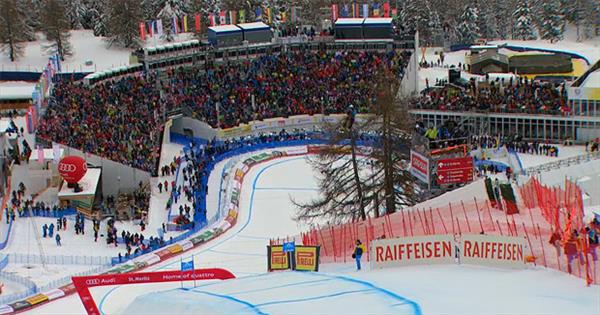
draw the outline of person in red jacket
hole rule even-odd
[[[572,267],[571,262],[579,256],[580,256],[580,249],[581,251],[580,242],[580,238],[577,230],[573,230],[569,238],[565,240],[563,244],[565,253],[568,259],[568,272],[572,274]]]

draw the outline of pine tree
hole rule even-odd
[[[41,12],[41,27],[47,39],[51,44],[44,47],[46,51],[52,54],[57,53],[63,61],[65,57],[72,55],[72,49],[69,40],[70,36],[69,32],[70,28],[70,23],[66,16],[66,9],[61,0],[45,0]]]
[[[463,13],[460,18],[460,21],[457,28],[457,33],[459,41],[464,44],[470,44],[474,43],[477,38],[480,37],[479,28],[477,25],[478,16],[478,12],[476,8],[469,5],[466,5]]]
[[[600,7],[598,4],[597,0],[579,0],[582,2],[583,12],[582,25],[583,23],[583,39],[588,39],[600,35]]]
[[[19,2],[25,10],[24,9],[25,17],[25,22],[29,31],[27,35],[27,41],[33,41],[37,40],[36,35],[35,37],[35,32],[40,30],[40,14],[42,6],[42,0],[20,0]]]
[[[431,42],[433,46],[442,46],[443,44],[443,30],[439,15],[436,9],[431,10],[431,11],[428,25],[431,39]]]
[[[221,1],[217,0],[191,0],[188,6],[188,12],[193,15],[200,14],[201,24],[201,31],[199,32],[194,31],[194,36],[200,40],[206,33],[207,29],[210,25],[209,17],[211,13],[217,17],[220,10]]]
[[[8,56],[12,63],[24,54],[24,47],[23,42],[27,40],[27,33],[30,29],[25,22],[25,17],[24,8],[19,4],[17,0],[0,0],[0,44],[3,50]]]
[[[141,43],[139,32],[139,23],[142,21],[139,2],[135,0],[109,0],[108,14],[106,18],[108,29],[109,46],[116,44],[119,46],[131,48],[140,47]]]
[[[84,4],[86,8],[85,13],[83,17],[83,29],[92,29],[95,36],[105,36],[108,34],[107,23],[107,0],[85,0]]]
[[[82,0],[65,0],[66,15],[70,23],[71,29],[82,29],[83,18],[86,13],[86,8]]]
[[[537,38],[535,34],[534,27],[529,4],[529,0],[523,0],[518,3],[517,8],[513,14],[514,21],[514,25],[512,35],[513,39],[532,40]]]
[[[541,39],[550,39],[550,42],[554,42],[562,39],[563,37],[564,27],[563,29],[564,24],[562,20],[561,20],[559,4],[558,0],[546,0],[542,5],[543,12],[541,18]]]
[[[148,21],[155,20],[159,11],[162,6],[161,0],[141,0],[140,4],[141,8],[142,17],[146,22]]]
[[[492,5],[492,7],[494,14],[494,21],[496,26],[496,30],[499,38],[503,40],[509,38],[510,24],[511,17],[509,13],[508,5],[507,1],[503,0],[495,0]]]
[[[480,0],[477,3],[479,13],[477,21],[477,24],[479,28],[481,37],[487,39],[493,39],[499,37],[497,29],[496,22],[494,15],[493,6],[491,6],[489,2]]]

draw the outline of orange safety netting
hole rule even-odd
[[[521,210],[518,214],[509,215],[499,208],[492,207],[489,201],[476,200],[454,202],[442,207],[403,209],[395,213],[376,218],[334,226],[318,227],[296,237],[296,241],[300,241],[305,245],[321,245],[321,262],[350,262],[355,242],[359,238],[369,252],[370,241],[376,239],[441,234],[477,234],[482,233],[495,235],[524,236],[527,240],[530,259],[535,264],[563,271],[569,270],[567,258],[562,252],[561,246],[555,246],[549,242],[557,226],[563,231],[570,226],[579,229],[583,227],[583,206],[579,187],[569,181],[565,189],[545,187],[534,179],[519,189],[522,201],[517,204]],[[576,265],[573,274],[587,280],[588,283],[598,283],[597,264],[590,254],[590,247],[587,243],[582,249],[581,260],[572,262]]]

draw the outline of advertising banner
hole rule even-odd
[[[73,277],[72,280],[77,292],[88,315],[100,315],[99,310],[89,291],[89,287],[116,285],[151,283],[189,281],[196,280],[207,280],[218,279],[222,280],[236,278],[233,274],[227,270],[216,268],[210,269],[200,269],[184,271],[172,270],[174,271],[152,272],[147,272],[128,274],[124,274],[98,275],[82,277]]]
[[[65,296],[65,294],[62,290],[58,289],[54,289],[47,291],[43,292],[44,295],[48,297],[49,300],[52,300]]]
[[[461,263],[473,264],[509,268],[525,268],[524,250],[525,244],[525,237],[515,237],[492,235],[463,235],[461,247]]]
[[[288,253],[284,252],[282,245],[273,245],[271,246],[267,246],[268,256],[268,271],[279,270],[285,270],[290,269],[290,265]]]
[[[308,153],[308,149],[306,145],[302,145],[304,146],[299,146],[291,148],[286,149],[286,153],[289,155],[299,155],[306,154]]]
[[[46,295],[42,294],[37,294],[26,299],[26,301],[32,305],[35,305],[44,302],[48,300],[48,298]]]
[[[307,271],[319,271],[319,258],[320,246],[304,246],[296,245],[294,253],[294,270]]]
[[[222,129],[218,131],[218,137],[221,138],[225,138],[238,137],[246,134],[250,132],[251,130],[251,126],[249,125],[242,125],[240,126],[226,129]]]
[[[410,155],[411,153],[411,161],[410,166],[411,164],[410,170],[411,174],[423,182],[429,184],[429,159],[423,155],[415,151],[411,150]]]
[[[437,166],[438,183],[442,185],[449,184],[464,183],[469,182],[473,180],[474,165],[472,157],[468,156],[468,157],[445,159],[441,159],[436,162]]]
[[[370,260],[373,268],[380,268],[410,265],[455,263],[455,243],[453,235],[433,235],[429,236],[423,236],[388,239],[374,240],[371,245]]]

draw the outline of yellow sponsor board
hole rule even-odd
[[[593,100],[600,101],[600,88],[592,87],[572,87],[567,90],[568,94],[568,98],[571,100]]]
[[[267,246],[268,250],[268,271],[279,270],[285,270],[290,269],[290,266],[288,257],[288,253],[284,252],[282,245],[275,245],[271,246]]]
[[[306,271],[318,271],[319,263],[319,246],[296,246],[294,254],[295,270]]]
[[[167,248],[172,254],[175,254],[183,251],[183,249],[181,245],[177,244],[172,246],[171,246]]]
[[[247,134],[251,131],[251,126],[249,125],[242,125],[240,126],[226,129],[222,129],[218,131],[218,134],[220,138],[236,137]]]
[[[48,300],[48,296],[42,294],[38,294],[36,295],[26,299],[26,301],[30,303],[31,305],[35,305],[43,302]]]

